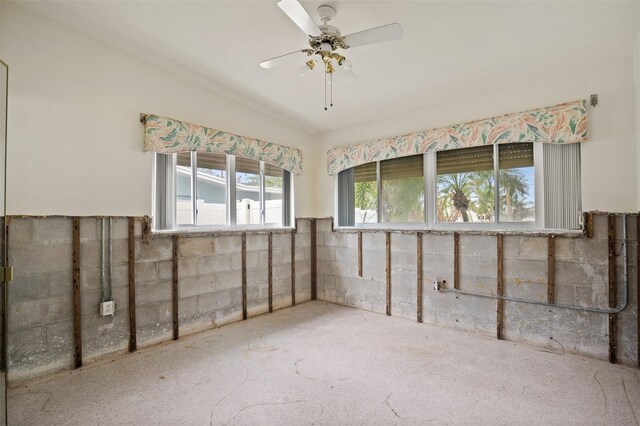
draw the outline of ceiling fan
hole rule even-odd
[[[323,24],[317,25],[302,6],[298,0],[279,0],[278,6],[309,38],[309,48],[302,49],[261,62],[260,66],[265,69],[271,69],[294,60],[308,59],[299,71],[302,76],[314,69],[316,65],[321,64],[324,69],[325,79],[325,110],[327,110],[327,86],[330,86],[330,106],[333,106],[332,94],[334,73],[338,72],[344,75],[345,79],[355,78],[351,61],[336,51],[340,49],[347,49],[355,47],[400,39],[404,33],[401,24],[395,23],[373,28],[343,36],[338,28],[328,24],[336,15],[336,10],[328,5],[322,5],[317,8],[317,13]]]

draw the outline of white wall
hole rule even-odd
[[[582,181],[584,210],[618,211],[638,211],[638,180],[635,172],[640,160],[636,153],[636,117],[634,109],[635,92],[633,60],[630,56],[586,69],[566,71],[554,70],[531,81],[522,81],[514,87],[504,87],[492,94],[470,94],[469,99],[463,102],[419,110],[327,133],[322,136],[320,148],[322,154],[326,159],[326,151],[331,147],[371,141],[380,138],[400,135],[420,130],[434,128],[585,98],[594,93],[599,94],[599,105],[588,110],[589,128],[589,141],[582,146]],[[326,161],[318,169],[317,216],[333,215],[334,178],[326,174]]]
[[[637,36],[636,43],[633,54],[634,66],[635,92],[636,130],[636,142],[637,180],[638,202],[637,208],[640,212],[640,28]]]
[[[138,120],[139,112],[159,114],[302,149],[304,157],[304,175],[295,179],[296,216],[312,216],[314,212],[313,186],[316,171],[312,159],[316,158],[314,137],[220,94],[112,47],[14,3],[1,3],[0,41],[3,58],[10,66],[9,111],[8,131],[9,151],[7,206],[9,214],[51,215],[151,215],[152,153],[143,153],[143,127]]]

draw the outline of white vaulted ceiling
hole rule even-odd
[[[346,50],[344,54],[353,61],[358,80],[351,82],[337,82],[334,97],[335,108],[323,111],[323,75],[317,69],[302,79],[297,70],[303,63],[270,70],[261,69],[257,64],[262,60],[307,47],[307,38],[279,9],[276,1],[215,1],[197,2],[175,1],[88,1],[24,2],[23,5],[130,52],[202,81],[222,92],[286,119],[313,133],[320,133],[408,111],[489,93],[511,82],[522,81],[544,71],[575,69],[631,54],[638,31],[638,4],[634,1],[575,2],[561,1],[532,2],[328,1],[300,1],[311,16],[316,18],[315,9],[322,4],[331,4],[338,12],[332,23],[345,34],[397,21],[404,27],[404,38],[398,41]]]

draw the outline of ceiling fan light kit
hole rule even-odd
[[[279,0],[278,6],[309,38],[310,47],[261,62],[260,67],[267,69],[271,69],[283,64],[293,58],[297,58],[303,54],[309,57],[317,56],[320,60],[308,59],[300,69],[299,73],[303,78],[322,60],[325,77],[325,110],[327,110],[327,88],[330,87],[329,94],[329,106],[333,106],[332,94],[334,74],[339,73],[343,75],[345,80],[357,78],[352,69],[353,65],[351,61],[344,56],[336,52],[337,49],[347,49],[355,47],[400,39],[404,33],[400,24],[394,23],[342,36],[340,31],[337,27],[328,24],[336,15],[336,10],[328,5],[322,5],[317,8],[317,13],[323,25],[317,25],[297,0]]]

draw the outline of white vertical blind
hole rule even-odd
[[[554,229],[579,229],[581,225],[580,217],[581,213],[580,154],[580,144],[557,145],[553,144],[544,144],[543,151],[544,186],[544,204],[545,228]]]

